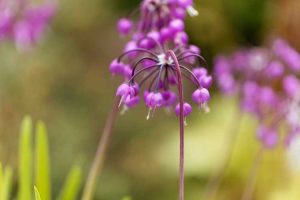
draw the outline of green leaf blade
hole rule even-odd
[[[0,199],[3,200],[8,200],[10,199],[12,183],[13,172],[11,168],[10,167],[6,167],[5,170],[2,182],[1,193]]]
[[[37,187],[38,189],[39,187],[39,193],[42,199],[45,200],[51,200],[51,188],[50,169],[49,148],[47,133],[46,127],[45,126],[43,122],[39,121],[37,124],[36,129],[36,161],[35,166],[36,172],[35,176],[36,178],[35,183]]]
[[[19,183],[18,200],[31,200],[32,188],[32,151],[31,146],[32,146],[31,142],[32,126],[32,121],[30,117],[26,116],[23,120],[22,122],[21,129],[21,133],[19,147]]]
[[[39,192],[36,186],[34,186],[34,188],[35,200],[41,200],[41,197]]]
[[[80,188],[82,176],[80,167],[76,166],[74,166],[71,170],[66,180],[62,190],[59,196],[58,200],[75,200],[78,194]]]
[[[2,191],[3,177],[3,172],[2,165],[0,162],[0,198],[2,195]]]

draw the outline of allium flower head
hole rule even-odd
[[[135,22],[128,18],[121,18],[117,25],[118,32],[123,36],[132,33],[132,40],[128,42],[127,46],[135,44],[136,46],[149,49],[156,47],[152,40],[156,40],[162,44],[164,44],[168,42],[175,43],[179,45],[186,44],[188,43],[188,37],[184,30],[185,26],[184,19],[187,11],[191,16],[195,16],[199,13],[193,8],[193,4],[192,0],[144,0],[140,6],[140,17],[139,21]],[[142,38],[143,42],[139,42]],[[129,50],[128,48],[125,50]]]
[[[220,56],[215,59],[215,74],[219,88],[226,94],[236,94],[239,96],[243,110],[253,114],[258,120],[260,124],[257,135],[265,146],[270,148],[275,146],[279,139],[279,133],[280,127],[285,126],[289,133],[286,138],[288,142],[294,134],[300,130],[300,81],[297,75],[300,71],[298,67],[300,59],[300,54],[297,52],[283,40],[279,39],[274,41],[272,48],[261,48],[243,49],[234,53],[228,57]]]
[[[17,47],[22,50],[25,50],[29,48],[34,44],[41,38],[43,33],[47,27],[55,12],[56,8],[55,3],[46,1],[41,3],[36,3],[24,0],[0,0],[0,39],[11,39],[15,41]]]
[[[126,44],[123,55],[112,61],[109,68],[112,75],[119,75],[123,77],[125,81],[118,89],[116,95],[120,96],[121,100],[120,104],[124,106],[125,110],[138,104],[142,92],[143,99],[149,110],[148,119],[157,108],[173,108],[178,116],[179,112],[179,99],[177,94],[173,89],[179,86],[178,77],[178,72],[176,67],[177,61],[179,66],[181,74],[196,87],[191,99],[198,105],[201,110],[209,111],[207,104],[210,99],[210,95],[208,90],[212,84],[212,78],[204,67],[205,63],[204,59],[200,54],[200,50],[197,46],[188,44],[188,36],[185,32],[185,26],[184,19],[187,12],[193,15],[198,14],[194,8],[192,0],[144,0],[140,6],[140,21],[134,22],[127,18],[120,19],[117,26],[119,32],[122,36],[130,34],[132,39]],[[183,107],[183,112],[185,117],[191,113],[192,109],[188,102],[184,102]],[[174,53],[172,56],[170,52]]]
[[[177,94],[172,90],[178,83],[176,70],[174,60],[165,50],[158,48],[154,51],[139,48],[123,53],[118,59],[113,61],[110,68],[111,69],[115,66],[130,66],[131,72],[130,78],[123,74],[124,78],[128,80],[119,86],[116,95],[121,97],[121,103],[127,108],[131,108],[133,105],[131,101],[133,99],[139,99],[139,88],[144,87],[144,98],[145,104],[149,109],[148,119],[150,116],[151,112],[158,108],[165,107],[169,108],[176,106],[178,101]],[[192,96],[192,100],[203,110],[208,111],[207,104],[210,98],[210,95],[208,90],[211,85],[212,78],[206,73],[204,73],[199,77],[198,71],[206,71],[203,67],[199,67],[204,63],[204,59],[199,55],[192,52],[186,48],[179,48],[173,51],[176,52],[176,57],[180,65],[181,72],[185,78],[191,82],[195,86],[195,90]],[[185,102],[185,116],[189,115],[191,111],[190,105]],[[130,54],[135,53],[135,59],[130,59]],[[131,62],[125,64],[126,60],[130,60]],[[120,70],[112,72],[117,74]],[[190,58],[194,58],[192,63]],[[138,100],[133,102],[138,103]]]

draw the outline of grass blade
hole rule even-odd
[[[5,170],[2,181],[1,194],[0,199],[3,200],[9,200],[10,198],[12,182],[13,171],[12,170],[10,167],[6,167]]]
[[[32,189],[32,152],[31,145],[32,121],[30,117],[26,116],[23,120],[22,122],[21,129],[21,133],[19,147],[19,183],[18,200],[33,200],[31,199]]]
[[[35,185],[34,188],[35,200],[41,200],[40,194],[37,188],[36,187]]]
[[[37,124],[36,129],[36,160],[35,166],[36,172],[35,176],[36,178],[35,183],[37,187],[38,189],[39,187],[39,193],[42,199],[45,200],[51,200],[51,189],[50,170],[49,147],[48,142],[47,131],[45,126],[43,122],[39,121]]]
[[[3,172],[2,165],[0,162],[0,198],[2,195],[2,191],[3,177]]]
[[[66,180],[62,190],[58,199],[59,200],[75,200],[78,194],[80,188],[81,180],[81,169],[77,166],[76,166],[72,168]]]

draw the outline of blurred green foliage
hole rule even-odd
[[[41,198],[38,190],[34,185],[34,188],[35,200],[41,200]]]
[[[78,195],[81,182],[81,170],[80,168],[75,166],[75,167],[72,168],[69,175],[68,175],[67,179],[59,196],[58,200],[72,200],[76,199],[77,195]]]
[[[18,191],[17,195],[19,200],[32,200],[33,195],[36,200],[51,200],[51,185],[49,165],[48,138],[46,128],[43,122],[39,121],[36,127],[36,143],[35,147],[36,157],[34,158],[31,141],[32,141],[32,135],[33,127],[31,118],[27,116],[23,120],[21,125],[19,149],[19,178]],[[69,175],[58,199],[61,200],[73,200],[77,199],[77,196],[80,189],[81,178],[81,170],[78,166],[74,166]],[[6,167],[4,172],[0,164],[0,200],[8,200],[12,197],[11,193],[13,171],[10,167]],[[32,180],[33,173],[36,179],[34,187]],[[34,174],[33,171],[33,163],[35,163]]]
[[[36,142],[35,146],[36,148],[35,153],[36,157],[35,170],[36,170],[35,179],[36,187],[39,188],[39,193],[43,200],[51,200],[51,189],[50,172],[49,165],[50,167],[49,158],[49,152],[47,133],[46,128],[43,122],[39,121],[36,126]]]
[[[11,189],[12,181],[12,169],[9,167],[5,167],[5,170],[3,170],[1,164],[0,165],[0,199],[3,200],[9,200],[10,198]]]

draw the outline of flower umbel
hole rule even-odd
[[[113,61],[110,68],[114,66],[123,66],[123,70],[126,66],[130,66],[131,72],[130,76],[120,73],[128,80],[126,82],[119,86],[116,95],[121,97],[121,103],[127,109],[132,107],[139,102],[139,88],[145,86],[144,97],[145,104],[149,109],[149,113],[146,119],[149,119],[151,112],[158,108],[165,107],[169,108],[173,107],[177,104],[178,100],[176,93],[171,89],[178,84],[177,75],[175,63],[172,57],[158,44],[158,49],[151,50],[140,48],[128,51],[121,55],[118,59]],[[188,48],[181,47],[174,50],[173,51],[179,63],[180,73],[195,86],[196,89],[192,96],[192,100],[197,103],[200,109],[207,111],[208,107],[207,104],[210,98],[210,95],[208,89],[212,83],[212,78],[207,73],[205,68],[201,67],[205,62],[202,56],[192,51]],[[130,60],[130,63],[125,64],[123,60]],[[190,112],[185,112],[185,116],[189,116]],[[136,58],[129,58],[134,53]],[[189,104],[185,102],[186,108]],[[201,75],[198,71],[204,72]]]
[[[220,56],[215,60],[215,69],[218,85],[224,93],[231,94],[237,94],[240,98],[242,109],[254,115],[258,120],[260,124],[257,132],[257,136],[264,146],[268,148],[274,148],[278,142],[280,127],[284,126],[289,133],[285,136],[287,144],[295,134],[299,134],[300,122],[300,81],[297,76],[300,71],[300,54],[291,47],[288,43],[281,39],[274,40],[272,48],[253,48],[248,50],[244,49],[236,52],[232,55],[228,57]]]
[[[0,3],[0,39],[12,39],[16,44],[17,48],[21,50],[25,50],[29,48],[33,45],[40,40],[44,32],[54,15],[56,9],[56,5],[52,2],[46,0],[41,3],[34,3],[29,1],[23,0],[2,0]]]

